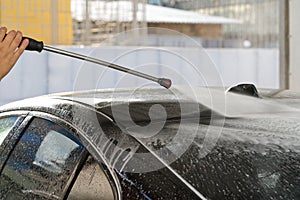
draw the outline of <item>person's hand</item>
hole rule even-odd
[[[23,41],[21,45],[20,44],[22,40],[22,32],[13,30],[7,33],[7,35],[6,36],[7,28],[5,27],[1,27],[0,30],[0,80],[10,71],[26,48],[29,42],[28,38],[24,40]]]

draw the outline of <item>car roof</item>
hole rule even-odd
[[[92,107],[97,111],[112,115],[106,110],[122,105],[130,105],[137,106],[135,110],[141,109],[142,105],[150,104],[148,105],[161,104],[168,105],[172,104],[171,108],[177,105],[180,109],[180,104],[196,104],[200,107],[198,111],[191,110],[191,114],[198,112],[213,112],[225,117],[247,117],[254,115],[271,114],[269,115],[294,112],[295,108],[300,110],[300,93],[286,90],[262,90],[260,93],[263,98],[256,98],[238,94],[226,92],[225,88],[213,87],[195,87],[191,88],[184,86],[177,86],[169,89],[159,87],[151,88],[140,88],[136,89],[128,88],[106,89],[102,89],[82,91],[76,91],[52,94],[38,97],[31,98],[11,103],[5,105],[0,108],[0,112],[11,110],[19,110],[23,109],[36,110],[41,110],[46,108],[47,106],[58,107],[53,105],[63,103],[64,105],[68,104],[70,106],[76,104],[84,105]],[[171,113],[172,109],[170,109],[171,117],[179,117],[183,113]],[[138,116],[143,120],[146,116]]]

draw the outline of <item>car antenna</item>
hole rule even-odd
[[[41,41],[38,41],[34,39],[27,37],[23,37],[22,40],[27,39],[29,40],[29,43],[25,50],[41,52],[43,50],[75,58],[82,60],[83,60],[98,64],[117,70],[130,74],[146,79],[150,80],[159,84],[167,89],[171,87],[172,83],[171,79],[165,78],[158,78],[141,72],[126,68],[122,66],[116,64],[101,60],[90,57],[83,55],[71,52],[56,48],[46,45]]]

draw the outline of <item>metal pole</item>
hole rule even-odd
[[[53,45],[57,45],[58,43],[58,4],[57,0],[52,0],[51,3],[51,27],[52,25],[51,30],[52,30],[51,32],[52,38],[51,42]]]
[[[289,56],[290,58],[289,45],[289,0],[281,0],[283,1],[278,1],[280,10],[279,17],[280,17],[279,22],[279,52],[280,74],[279,81],[280,81],[279,85],[280,89],[289,89],[290,87],[289,81],[290,77]]]
[[[50,46],[44,45],[43,50],[45,50],[51,52],[56,53],[67,56],[75,58],[82,60],[88,61],[93,63],[98,64],[121,71],[137,76],[150,80],[155,82],[159,82],[159,78],[154,77],[147,74],[126,68],[115,64],[93,58],[79,54],[71,52],[56,48]]]
[[[138,24],[137,14],[138,10],[138,0],[132,0],[132,22],[133,36],[134,40],[133,38],[134,45],[137,45],[138,43],[139,35]]]
[[[84,45],[89,45],[90,43],[90,28],[91,30],[90,25],[89,10],[89,0],[86,0],[85,13],[85,24],[84,39]]]
[[[300,1],[298,0],[290,0],[289,2],[290,8],[289,12],[290,12],[289,16],[290,16],[290,45],[290,58],[289,62],[290,66],[290,89],[294,91],[300,91],[300,61],[299,57],[300,47],[300,21],[299,23],[300,14],[299,10],[300,6]]]

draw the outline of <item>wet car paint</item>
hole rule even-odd
[[[208,127],[212,129],[219,127],[211,126],[210,122],[212,115],[217,120],[220,114],[211,115],[214,111],[199,103],[199,110],[203,111],[200,126],[192,144],[184,154],[169,165],[164,166],[169,156],[157,156],[156,152],[164,147],[175,135],[182,116],[175,99],[163,95],[158,91],[156,96],[138,96],[131,103],[131,114],[137,123],[149,122],[148,112],[151,105],[159,103],[166,108],[168,115],[168,120],[160,134],[142,140],[123,133],[121,129],[116,126],[111,111],[111,106],[118,106],[121,102],[114,104],[109,103],[110,93],[105,99],[105,93],[95,101],[95,105],[81,104],[75,102],[82,97],[89,99],[95,97],[94,93],[84,93],[78,94],[77,98],[65,96],[44,97],[37,99],[33,106],[31,101],[18,103],[2,108],[2,112],[8,112],[18,110],[26,111],[45,112],[61,118],[74,128],[79,129],[82,134],[77,136],[99,162],[105,161],[108,166],[115,170],[120,186],[120,190],[124,199],[137,199],[141,198],[152,199],[179,198],[197,199],[201,198],[192,189],[196,189],[204,198],[215,199],[263,199],[267,198],[284,199],[299,199],[299,177],[300,155],[299,130],[300,124],[295,115],[268,113],[246,117],[236,118],[225,117],[225,122],[217,144],[205,157],[200,157],[201,145],[204,139]],[[132,169],[147,167],[151,164],[163,166],[159,170],[143,173],[135,173]],[[283,97],[278,95],[266,98],[273,99],[281,104],[289,106],[292,99]],[[112,150],[118,147],[123,150],[119,155],[123,153],[127,160],[118,162],[114,159],[117,151]],[[151,151],[152,158],[146,160],[142,158],[133,159],[135,154]],[[193,131],[190,127],[199,122],[191,120],[184,130],[187,135]],[[293,95],[293,103],[291,107],[299,109],[298,96]],[[100,131],[108,137],[102,141],[99,135]],[[188,117],[193,119],[194,113],[188,113]],[[113,143],[116,145],[108,147],[107,143]],[[121,91],[121,95],[126,95],[126,91]],[[98,130],[99,123],[102,130]],[[184,101],[188,104],[194,102]],[[76,113],[80,113],[80,119]]]

